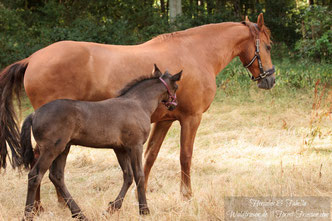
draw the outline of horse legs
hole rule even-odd
[[[113,212],[121,208],[123,201],[124,198],[127,192],[133,181],[133,172],[132,170],[130,158],[128,154],[125,150],[113,149],[116,154],[119,163],[123,172],[123,184],[121,189],[118,195],[115,200],[109,203],[108,212],[112,213]]]
[[[142,157],[143,145],[139,145],[132,147],[132,148],[130,152],[131,164],[134,175],[135,181],[137,188],[138,197],[139,205],[139,213],[142,215],[146,215],[150,213],[147,205],[145,191],[144,183],[145,183],[143,168],[142,163]]]
[[[32,220],[34,212],[33,210],[34,208],[34,203],[36,195],[37,190],[45,173],[49,168],[52,162],[56,156],[51,152],[53,151],[46,151],[45,153],[41,154],[37,161],[31,170],[28,175],[28,188],[27,197],[24,216],[28,220]]]
[[[152,167],[157,157],[160,150],[160,148],[165,137],[167,133],[173,122],[174,121],[159,121],[161,122],[156,122],[153,126],[146,150],[144,154],[145,160],[144,168],[145,182],[145,189],[146,191],[149,175]]]
[[[69,152],[70,148],[70,145],[67,145],[65,150],[54,160],[50,168],[50,170],[49,177],[52,182],[65,201],[66,205],[68,206],[71,211],[73,219],[74,218],[76,218],[82,220],[87,220],[85,216],[83,215],[81,210],[74,200],[73,199],[66,187],[64,181],[64,170],[66,163],[67,156]]]
[[[192,194],[190,174],[191,161],[192,157],[194,140],[196,135],[197,130],[201,120],[202,114],[198,114],[200,115],[187,116],[181,119],[180,118],[181,130],[181,140],[180,160],[181,168],[181,184],[180,189],[182,194],[185,199],[189,199],[190,198]]]

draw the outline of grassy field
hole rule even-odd
[[[109,201],[114,200],[122,184],[122,173],[112,150],[97,150],[73,146],[70,152],[65,173],[66,183],[72,195],[90,220],[224,220],[224,196],[325,196],[332,197],[332,125],[331,104],[332,94],[327,92],[320,98],[321,90],[315,94],[313,90],[299,90],[295,93],[275,88],[270,91],[257,90],[254,84],[247,90],[243,91],[221,86],[209,110],[205,113],[195,141],[192,169],[192,183],[194,195],[190,201],[183,201],[179,193],[180,179],[179,148],[179,124],[175,123],[168,134],[151,173],[147,194],[151,215],[144,217],[139,217],[134,184],[129,190],[121,210],[111,215],[104,215]],[[18,173],[9,168],[0,177],[0,220],[19,220],[23,214],[27,185],[27,172]],[[42,201],[45,211],[34,220],[72,220],[69,210],[58,205],[54,188],[46,174],[42,183]]]

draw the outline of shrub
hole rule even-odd
[[[298,53],[300,57],[304,57],[313,59],[317,61],[325,61],[331,64],[332,60],[332,29],[331,31],[332,23],[332,12],[326,7],[315,5],[305,9],[301,17],[302,19],[301,28],[296,31],[303,33],[302,34],[302,39],[297,42],[295,48]]]

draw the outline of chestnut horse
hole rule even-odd
[[[27,95],[34,109],[53,100],[66,98],[75,100],[96,101],[116,97],[123,86],[132,80],[148,73],[155,62],[163,72],[167,67],[172,74],[183,70],[182,78],[179,83],[178,98],[179,105],[175,111],[170,112],[161,104],[152,116],[151,122],[154,123],[145,153],[144,173],[147,184],[150,171],[155,161],[166,134],[174,121],[179,120],[181,127],[180,150],[181,178],[180,191],[184,197],[190,197],[192,193],[190,171],[193,148],[196,133],[201,121],[202,115],[209,107],[212,102],[216,92],[216,77],[220,72],[232,59],[238,56],[244,65],[248,68],[252,75],[252,80],[256,81],[259,88],[268,89],[272,88],[275,81],[274,70],[270,54],[271,46],[269,29],[264,25],[263,15],[259,14],[256,25],[248,20],[241,22],[229,22],[205,25],[168,34],[164,34],[142,44],[133,46],[109,45],[85,42],[62,41],[53,44],[36,52],[30,56],[7,67],[2,72],[0,78],[0,149],[2,166],[5,166],[5,158],[7,154],[6,140],[12,151],[12,162],[14,166],[21,164],[18,160],[19,150],[19,131],[16,123],[12,99],[14,91],[19,96],[20,87],[23,83]],[[36,196],[36,202],[39,202],[39,190]],[[39,157],[36,151],[35,157]]]

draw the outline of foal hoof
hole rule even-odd
[[[114,201],[110,202],[108,207],[107,212],[111,214],[115,212],[121,208],[122,206],[122,201],[120,200],[116,201]]]
[[[147,208],[149,207],[143,207],[139,209],[139,214],[142,215],[149,215],[150,213],[149,209]]]
[[[31,217],[23,217],[21,221],[33,221],[33,218]]]
[[[35,201],[34,204],[33,209],[33,213],[38,216],[42,213],[44,212],[44,208],[42,206],[40,201]]]
[[[24,217],[23,216],[22,221],[33,221],[34,213],[35,212],[25,212]]]
[[[84,221],[88,221],[88,220],[84,215],[84,214],[80,212],[80,213],[72,215],[72,219],[73,218]]]

